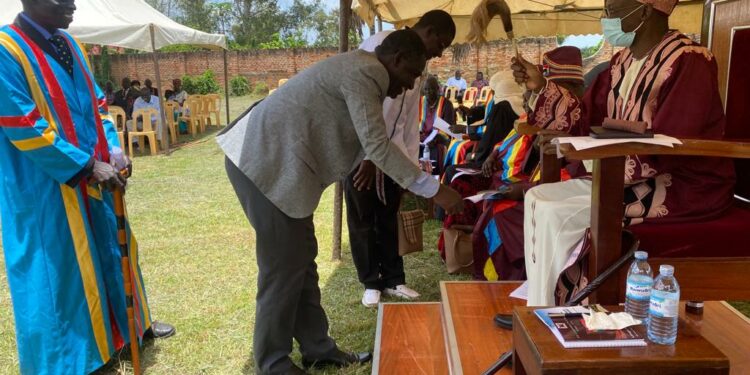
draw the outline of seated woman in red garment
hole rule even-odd
[[[518,193],[527,185],[538,163],[538,153],[532,151],[532,137],[519,135],[512,129],[518,115],[525,116],[521,98],[523,92],[509,75],[496,74],[490,81],[490,86],[496,91],[495,98],[496,102],[506,100],[513,114],[497,129],[488,129],[488,131],[499,130],[501,135],[484,162],[472,168],[481,169],[482,174],[464,175],[444,180],[465,197],[476,194],[480,191],[491,189],[509,189],[506,195],[513,197],[523,195]],[[560,47],[543,55],[542,64],[537,68],[550,79],[574,90],[582,90],[583,83],[580,50],[574,47]],[[484,210],[484,204],[489,205],[491,201],[486,203],[480,202],[475,204],[467,202],[462,214],[448,216],[444,222],[444,228],[456,227],[471,232]],[[527,120],[530,125],[545,129],[544,133],[567,133],[575,124],[557,122],[552,118],[538,118],[531,113]],[[483,270],[489,253],[485,250],[475,254],[476,278],[483,279]],[[561,111],[578,105],[576,101],[571,101],[559,95],[549,102]],[[439,251],[444,252],[442,234],[438,244]]]
[[[678,0],[606,0],[602,27],[605,38],[615,46],[626,47],[611,58],[610,67],[599,75],[582,99],[580,111],[549,111],[548,102],[551,93],[558,93],[564,97],[574,97],[569,91],[539,75],[533,65],[525,61],[514,61],[512,68],[517,81],[536,93],[539,99],[533,107],[538,116],[578,122],[586,134],[590,126],[600,125],[606,118],[644,123],[654,132],[682,138],[719,139],[723,136],[725,119],[718,89],[716,61],[709,51],[678,31],[669,29],[668,19]],[[666,223],[706,220],[723,214],[732,204],[734,176],[731,160],[707,157],[658,156],[632,155],[625,160],[624,225],[633,225],[641,222]],[[571,253],[580,244],[590,223],[591,180],[577,178],[558,183],[539,185],[528,190],[524,198],[524,255],[528,286],[528,305],[550,305],[564,301],[567,292],[556,288],[559,276]],[[501,233],[504,246],[508,243]]]
[[[419,103],[419,118],[420,146],[420,160],[424,163],[429,163],[429,167],[424,170],[431,170],[433,175],[439,175],[443,173],[443,165],[442,163],[446,148],[449,142],[448,136],[443,132],[434,127],[435,118],[440,118],[452,127],[456,122],[456,114],[450,101],[443,96],[439,94],[440,85],[436,77],[430,74],[425,81]]]

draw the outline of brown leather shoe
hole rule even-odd
[[[303,357],[302,362],[304,368],[321,368],[329,366],[338,367],[345,367],[354,364],[361,364],[366,363],[372,360],[372,353],[368,352],[354,353],[348,353],[337,349],[336,352],[323,358],[315,359],[316,360],[304,358]]]

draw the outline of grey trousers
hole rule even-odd
[[[312,216],[301,219],[294,219],[284,214],[256,187],[254,183],[227,158],[225,162],[226,171],[247,217],[256,232],[256,249],[258,268],[255,327],[253,345],[256,368],[259,374],[283,374],[290,370],[293,364],[288,355],[292,352],[292,338],[298,341],[303,358],[314,360],[323,358],[337,350],[335,342],[328,334],[328,321],[320,302],[321,297],[318,281],[316,258],[318,249]]]

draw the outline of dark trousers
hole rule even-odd
[[[328,321],[320,302],[321,297],[315,260],[318,250],[312,216],[300,219],[291,218],[282,212],[257,188],[253,182],[227,158],[225,164],[227,173],[247,217],[255,230],[258,271],[255,325],[253,347],[258,374],[284,374],[294,365],[288,356],[292,350],[292,338],[298,341],[302,357],[313,360],[323,358],[336,350],[336,344],[328,334]]]
[[[374,185],[368,190],[359,191],[354,187],[353,178],[356,170],[347,179],[345,185],[345,195],[347,211],[347,219],[353,260],[357,270],[359,279],[366,289],[376,289],[393,288],[398,285],[405,284],[405,277],[402,257],[398,253],[397,215],[400,204],[401,188],[388,177],[384,176],[385,205],[377,198],[377,191]]]

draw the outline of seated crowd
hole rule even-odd
[[[155,110],[156,114],[152,113],[151,118],[152,129],[155,133],[156,140],[161,142],[162,128],[162,120],[160,114],[162,110],[160,101],[159,92],[150,79],[145,79],[143,87],[139,81],[126,77],[121,80],[121,88],[115,92],[112,82],[106,82],[103,90],[108,106],[113,106],[121,108],[125,114],[124,124],[118,120],[118,129],[126,128],[130,132],[143,130],[143,116],[138,115],[139,110]],[[187,123],[190,119],[190,108],[186,105],[189,97],[188,93],[184,90],[180,79],[172,79],[172,89],[165,90],[163,98],[166,104],[164,110],[174,112],[165,114],[168,124],[174,120],[175,131],[181,134],[187,134],[190,130]],[[137,139],[132,143],[137,147]],[[173,132],[170,126],[168,131]],[[207,117],[206,112],[202,115]]]

